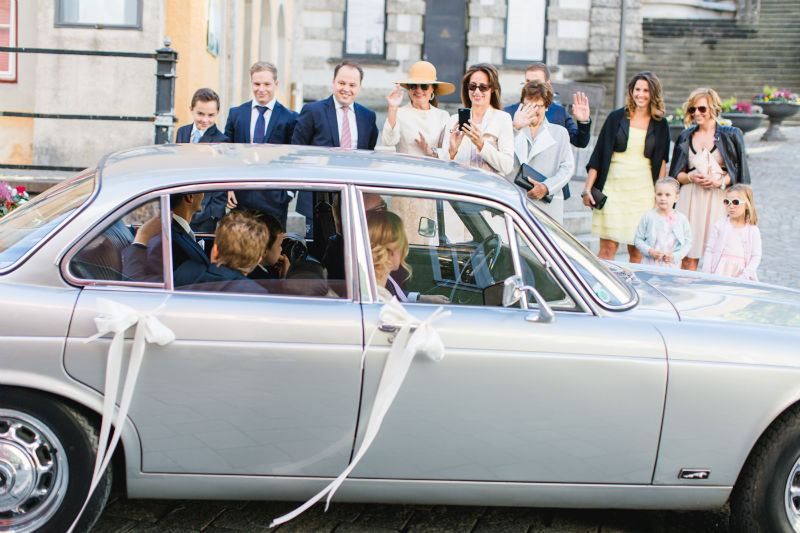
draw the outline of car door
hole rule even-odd
[[[446,348],[445,358],[437,363],[417,355],[373,445],[354,472],[352,477],[447,480],[594,483],[650,483],[653,475],[663,409],[667,372],[664,343],[652,325],[623,315],[599,316],[587,310],[565,276],[558,275],[529,240],[530,233],[518,231],[522,219],[505,214],[503,208],[489,201],[426,193],[411,194],[377,189],[368,192],[383,195],[389,210],[396,204],[399,216],[405,217],[404,202],[417,207],[404,221],[412,247],[423,248],[425,243],[412,233],[418,228],[426,228],[433,263],[451,265],[453,255],[439,256],[441,239],[430,234],[430,215],[416,219],[424,202],[449,202],[457,213],[469,212],[480,217],[460,220],[475,252],[454,269],[470,273],[449,283],[450,304],[444,305],[451,314],[434,322]],[[511,273],[521,274],[540,290],[556,314],[550,323],[527,321],[535,310],[499,307],[492,286]],[[361,421],[369,416],[393,333],[377,330],[366,352]],[[363,303],[366,336],[379,328],[382,302]],[[442,293],[442,278],[415,282],[414,268],[405,284],[418,293]],[[495,253],[484,245],[492,240],[475,222],[481,219],[500,238],[501,248],[497,259],[487,267]],[[424,321],[437,307],[408,300],[403,306],[416,318]],[[488,289],[480,302],[461,293],[451,285],[469,282],[467,294]],[[457,234],[459,227],[441,228],[441,217],[436,231]],[[356,446],[362,441],[365,427],[361,424]],[[444,224],[458,224],[460,219],[451,217]],[[459,248],[470,247],[470,242],[461,242]],[[414,266],[425,263],[417,258]]]
[[[79,269],[70,269],[70,281],[83,286],[74,313],[65,352],[65,369],[72,377],[101,392],[110,335],[86,344],[97,330],[94,323],[100,299],[108,299],[142,312],[151,312],[176,335],[175,341],[165,346],[148,345],[129,416],[140,437],[142,448],[142,471],[168,473],[335,476],[347,463],[351,452],[359,399],[361,375],[362,316],[352,288],[339,295],[314,296],[290,294],[217,292],[200,288],[188,291],[170,289],[171,275],[163,276],[166,281],[134,282],[123,277],[100,279],[90,267],[98,262],[96,257],[79,251],[72,260],[83,259]],[[89,234],[77,248],[94,250],[101,235]],[[136,221],[141,206],[121,217],[124,226]],[[158,199],[147,202],[145,211],[151,213],[159,207]],[[162,217],[162,232],[171,226],[169,217]],[[165,196],[160,205],[165,212],[170,204]],[[340,195],[341,189],[333,188],[331,193]],[[131,342],[126,342],[126,361]],[[168,261],[163,271],[171,273]],[[111,223],[120,215],[109,217]],[[132,338],[132,328],[125,337]]]

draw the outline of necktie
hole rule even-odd
[[[255,106],[259,113],[255,126],[253,136],[252,143],[265,143],[265,133],[266,128],[265,113],[268,108],[265,106]]]
[[[342,123],[341,132],[340,147],[343,148],[348,149],[352,148],[352,144],[350,127],[348,113],[349,106],[342,106]]]
[[[190,141],[192,143],[199,143],[200,140],[204,133],[199,130],[194,130],[192,133]]]

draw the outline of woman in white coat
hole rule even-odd
[[[451,116],[440,154],[441,158],[455,161],[471,167],[481,168],[504,175],[510,172],[514,163],[513,148],[514,135],[511,116],[500,107],[500,88],[497,70],[493,65],[485,63],[470,66],[462,80],[461,93],[462,105],[471,108],[471,119],[460,131],[457,114]]]
[[[507,178],[513,182],[523,164],[527,164],[547,179],[541,182],[527,178],[533,187],[527,192],[527,196],[536,202],[537,206],[560,223],[563,223],[564,201],[562,189],[569,181],[575,172],[575,164],[568,131],[563,127],[549,123],[545,117],[545,112],[553,100],[553,90],[548,82],[531,81],[524,85],[521,95],[521,105],[529,110],[530,123],[516,133],[514,141],[514,166],[512,171],[507,174]]]

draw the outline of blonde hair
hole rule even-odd
[[[666,114],[662,91],[662,86],[657,76],[653,73],[649,71],[643,71],[633,76],[628,84],[625,100],[625,104],[626,114],[628,118],[632,118],[636,109],[636,105],[632,95],[637,81],[642,80],[646,81],[648,85],[650,95],[649,112],[652,119],[657,120],[661,120]]]
[[[409,246],[401,217],[390,211],[371,211],[366,214],[370,243],[376,278],[387,276],[391,273],[391,261],[389,247],[395,245],[400,247],[402,260],[401,265],[410,275],[411,269],[406,262]]]
[[[245,211],[232,211],[221,219],[217,228],[214,242],[217,249],[217,265],[224,266],[247,274],[253,270],[261,258],[269,237],[269,232],[266,224],[261,220],[257,214]]]
[[[682,109],[684,116],[684,124],[687,126],[691,125],[694,119],[692,115],[688,114],[688,108],[696,105],[697,101],[702,98],[706,98],[708,103],[710,118],[716,121],[720,114],[722,109],[722,102],[717,92],[710,88],[697,88],[691,92],[686,102],[682,105]]]
[[[680,190],[680,183],[673,177],[666,176],[659,179],[655,182],[654,187],[656,187],[661,184],[671,185],[674,189],[676,194],[679,194]]]
[[[277,67],[273,64],[269,62],[265,61],[258,61],[252,65],[249,70],[251,79],[254,73],[264,71],[268,71],[273,74],[273,78],[277,81],[278,77],[278,72]]]
[[[746,202],[745,209],[745,222],[753,225],[757,225],[758,219],[756,207],[755,207],[752,189],[750,186],[742,184],[736,184],[726,190],[726,194],[733,192],[739,193],[744,197]]]

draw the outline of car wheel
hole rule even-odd
[[[63,403],[48,396],[17,388],[0,388],[0,531],[26,532],[39,531],[67,531],[83,505],[91,480],[98,438],[96,430],[85,416]],[[111,467],[100,481],[75,531],[88,531],[99,517],[111,488]]]
[[[782,415],[762,436],[752,451],[740,475],[731,497],[731,527],[732,531],[751,532],[791,532],[800,533],[800,408],[795,408]]]

